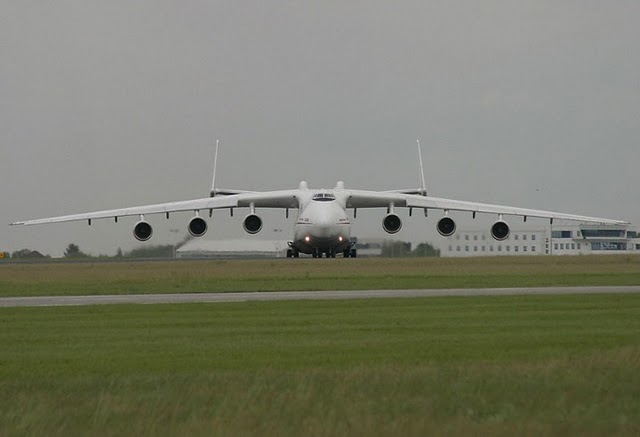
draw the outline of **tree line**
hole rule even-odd
[[[112,256],[106,255],[100,255],[96,256],[83,252],[77,244],[71,243],[65,248],[63,258],[68,259],[116,259],[139,258],[171,258],[175,256],[174,251],[176,246],[170,244],[162,245],[151,245],[134,249],[125,253],[119,248],[116,254]],[[389,241],[384,243],[381,254],[382,257],[440,257],[440,250],[428,243],[420,243],[413,250],[411,242],[393,241]],[[0,261],[4,259],[23,260],[29,259],[34,260],[51,258],[51,256],[43,254],[39,251],[28,249],[22,249],[12,253],[4,252],[0,252]]]
[[[125,253],[119,248],[117,252],[114,256],[104,255],[100,255],[96,256],[83,252],[77,244],[71,243],[65,248],[63,258],[68,259],[107,259],[130,258],[170,258],[174,256],[174,245],[169,244],[165,245],[152,245],[134,249]],[[0,260],[4,259],[21,260],[27,260],[50,259],[50,255],[42,253],[36,250],[26,249],[21,249],[11,253],[5,252],[0,252]]]
[[[415,249],[412,249],[412,245],[410,242],[394,241],[388,241],[383,244],[381,256],[384,257],[440,257],[440,250],[428,243],[421,243],[417,245]]]

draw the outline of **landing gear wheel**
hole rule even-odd
[[[357,250],[355,249],[351,249],[350,254],[351,258],[356,258],[357,256]]]
[[[286,257],[289,258],[295,257],[294,256],[294,251],[292,249],[288,249],[286,253]]]

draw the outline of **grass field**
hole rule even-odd
[[[612,295],[519,296],[161,305],[127,305],[37,308],[0,308],[0,436],[23,435],[369,435],[640,435],[640,294]],[[215,261],[129,263],[31,264],[0,264],[0,292],[1,296],[164,292],[477,287],[567,285],[640,285],[640,257],[614,256],[462,259],[406,259]]]
[[[66,295],[229,291],[321,290],[435,288],[525,287],[531,286],[640,285],[640,256],[565,256],[499,257],[462,259],[438,258],[376,259],[222,260],[210,261],[105,263],[0,264],[0,296]]]
[[[129,305],[41,308],[4,308],[0,312],[0,436],[15,435],[493,435],[637,435],[640,431],[640,295],[633,295],[483,297],[165,305]]]

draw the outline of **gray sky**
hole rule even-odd
[[[448,2],[282,1],[259,2],[173,1],[6,1],[0,3],[0,222],[208,196],[215,136],[222,140],[219,186],[262,190],[295,188],[302,178],[314,187],[333,187],[337,180],[360,189],[392,189],[418,186],[415,138],[422,140],[428,187],[432,195],[624,219],[640,224],[640,144],[640,27],[640,1],[452,1]],[[136,247],[132,219],[119,222],[76,223],[23,228],[0,227],[0,251],[30,248],[59,256],[70,241],[95,254]],[[443,243],[434,231],[436,219],[418,215],[407,219],[398,239]],[[165,218],[150,218],[156,229],[152,243],[175,241],[185,235],[188,216],[174,216],[167,224]],[[210,225],[209,239],[243,236],[240,218],[231,219],[219,211]],[[359,213],[353,234],[368,237],[386,237],[380,226],[382,210]],[[293,222],[281,213],[266,213],[262,238],[288,238]],[[491,216],[471,227],[493,221]]]

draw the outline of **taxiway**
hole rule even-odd
[[[16,297],[10,297],[0,298],[0,307],[72,306],[115,304],[160,304],[237,302],[260,301],[305,300],[330,300],[353,299],[390,298],[407,298],[453,296],[494,296],[517,295],[550,295],[640,293],[640,286],[599,286],[595,287],[550,287],[526,288],[447,289],[372,290],[342,291],[299,291],[277,292],[249,292],[156,294],[110,295],[70,296]]]

